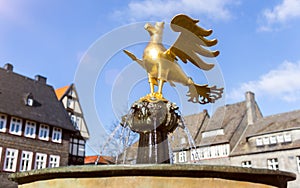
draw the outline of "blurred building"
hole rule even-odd
[[[253,93],[247,92],[245,96],[245,101],[229,105],[222,106],[216,110],[211,118],[206,111],[201,113],[184,117],[186,125],[190,131],[192,137],[195,141],[195,146],[189,144],[188,139],[183,130],[178,130],[180,137],[176,136],[172,144],[174,151],[173,159],[174,163],[195,163],[206,164],[225,165],[240,166],[250,168],[266,168],[274,170],[280,170],[292,172],[299,175],[300,171],[300,110],[263,117],[255,100]],[[298,177],[294,182],[290,182],[288,187],[299,187],[300,181]]]
[[[27,77],[13,72],[13,66],[7,63],[4,68],[0,68],[0,161],[1,177],[5,179],[7,173],[15,172],[19,172],[50,167],[67,166],[69,159],[69,151],[70,139],[76,130],[73,126],[65,109],[61,102],[57,100],[53,87],[46,83],[47,78],[38,75],[33,79]],[[2,183],[7,180],[1,180],[0,187],[8,187],[10,186]]]
[[[72,135],[70,139],[69,158],[69,165],[82,165],[84,164],[85,156],[85,148],[86,142],[89,137],[88,127],[87,126],[81,106],[79,100],[78,94],[77,92],[74,84],[71,84],[71,85],[60,88],[55,91],[57,97],[59,101],[61,101],[68,114],[73,126],[76,130],[76,133]]]

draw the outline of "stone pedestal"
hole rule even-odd
[[[169,133],[174,131],[177,128],[180,117],[176,111],[178,108],[175,104],[167,101],[157,100],[159,101],[138,101],[133,104],[131,108],[130,113],[126,116],[125,121],[132,131],[139,133],[139,142],[137,158],[137,164],[151,164],[166,163],[170,163],[170,158],[169,151],[168,142],[167,138]]]
[[[287,188],[287,181],[292,181],[296,179],[296,175],[292,173],[272,170],[226,166],[218,166],[196,165],[191,164],[181,165],[159,164],[161,165],[113,165],[93,166],[89,165],[83,166],[74,166],[55,168],[51,168],[11,174],[10,178],[18,183],[18,188],[60,188],[64,187],[81,188],[92,188],[96,187],[111,188],[117,188],[121,187],[128,188],[155,188],[159,187],[180,188],[186,187],[193,188],[203,187],[226,188],[276,188]]]

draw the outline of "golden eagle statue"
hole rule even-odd
[[[164,100],[162,93],[162,90],[164,82],[169,82],[171,86],[175,86],[173,82],[177,82],[189,87],[188,97],[190,97],[188,101],[201,104],[212,103],[221,97],[223,92],[223,88],[218,88],[215,86],[201,85],[195,84],[191,78],[187,76],[177,62],[178,58],[185,63],[189,61],[199,68],[205,70],[209,70],[213,68],[215,64],[209,64],[203,61],[198,54],[207,57],[215,57],[219,55],[219,51],[211,51],[201,46],[208,47],[216,45],[218,41],[215,39],[211,40],[204,38],[211,35],[212,30],[206,30],[198,26],[197,24],[200,20],[194,20],[186,15],[180,14],[174,17],[171,22],[171,29],[176,32],[181,32],[174,44],[168,49],[165,48],[162,43],[162,38],[164,26],[164,22],[157,22],[154,26],[148,23],[143,27],[150,33],[150,40],[144,51],[142,60],[139,59],[133,54],[125,49],[124,51],[130,58],[138,63],[147,71],[149,80],[151,93],[142,99],[150,100],[154,98]],[[154,91],[154,85],[158,86],[157,92]]]

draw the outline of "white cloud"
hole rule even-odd
[[[300,1],[298,0],[283,0],[280,4],[276,6],[272,9],[265,9],[262,14],[262,24],[259,30],[264,31],[269,31],[274,30],[274,27],[278,25],[282,25],[291,20],[296,18],[300,18]]]
[[[145,0],[141,1],[131,1],[125,9],[119,10],[114,12],[113,16],[117,18],[124,18],[130,21],[144,20],[149,19],[159,19],[161,20],[166,18],[170,18],[175,15],[179,13],[194,14],[202,14],[212,19],[222,20],[226,20],[231,18],[231,14],[228,8],[228,5],[234,4],[238,3],[232,0],[176,0],[178,1],[170,0]]]
[[[288,102],[300,101],[300,60],[296,63],[286,61],[276,68],[270,71],[266,74],[261,76],[258,80],[250,81],[246,83],[241,84],[239,88],[233,90],[229,93],[228,98],[232,100],[239,100],[243,99],[244,93],[247,91],[251,91],[255,93],[259,97],[271,97]]]

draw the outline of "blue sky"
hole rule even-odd
[[[0,66],[8,62],[13,63],[15,71],[33,78],[36,73],[48,77],[48,83],[56,88],[72,83],[85,55],[89,53],[89,50],[110,33],[130,24],[141,23],[148,21],[164,21],[168,23],[175,14],[184,13],[200,20],[200,25],[214,30],[212,37],[217,38],[219,42],[215,48],[222,52],[216,59],[220,70],[226,91],[225,103],[229,104],[244,100],[244,93],[249,90],[256,94],[256,99],[264,116],[300,109],[300,53],[299,49],[300,39],[299,35],[300,27],[300,0],[275,0],[271,1],[251,0],[180,0],[176,1],[166,0],[148,0],[136,1],[132,0],[118,1],[114,0],[108,1],[51,0],[47,1],[31,0],[0,0]],[[118,49],[105,66],[102,73],[98,75],[94,90],[95,94],[88,96],[81,93],[80,100],[85,101],[85,98],[95,98],[95,106],[91,107],[83,103],[87,116],[91,108],[96,108],[97,113],[104,114],[105,124],[114,121],[111,115],[111,102],[114,94],[112,90],[121,91],[117,87],[116,80],[120,79],[119,75],[127,69],[131,61]],[[143,43],[138,45],[128,46],[138,57],[142,56]],[[128,95],[142,91],[143,81],[137,82]],[[88,116],[87,120],[91,127],[97,127],[94,119]],[[194,75],[199,73],[199,79],[204,78],[203,73],[191,70],[190,74]],[[100,46],[99,57],[105,50],[106,46]],[[118,43],[117,39],[111,39],[110,43]],[[120,111],[127,109],[126,104]],[[206,106],[202,106],[197,110],[202,110]],[[89,82],[88,74],[85,82]],[[135,100],[131,96],[130,102]]]

